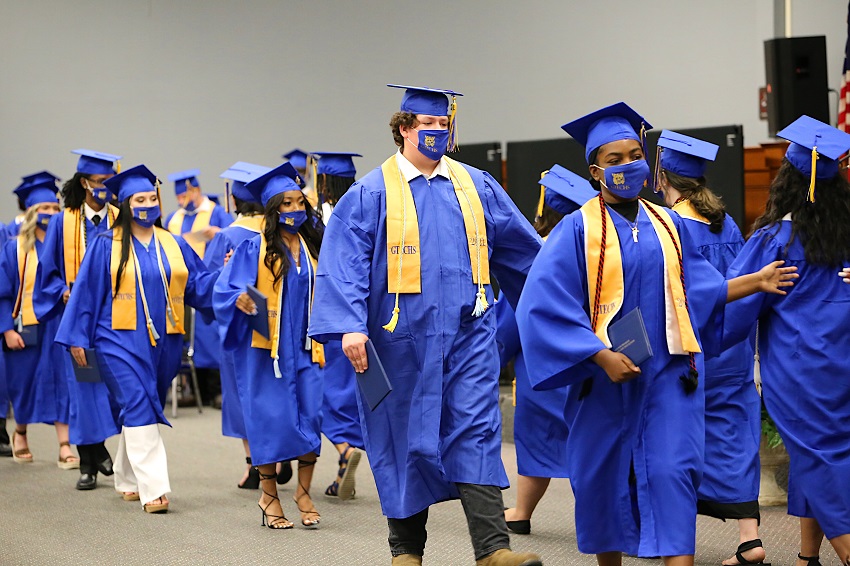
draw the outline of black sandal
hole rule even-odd
[[[797,558],[807,562],[807,566],[821,566],[819,559],[819,555],[813,556],[802,556],[799,552]]]
[[[257,505],[261,508],[262,514],[262,521],[261,526],[265,526],[271,529],[281,530],[294,528],[294,524],[287,519],[284,515],[279,516],[270,514],[266,511],[275,500],[281,502],[277,494],[272,494],[263,489],[263,493],[267,496],[273,499],[264,507],[259,501]],[[260,480],[276,480],[277,474],[264,474],[256,468]]]
[[[249,468],[248,476],[242,483],[238,483],[237,487],[241,489],[258,489],[260,484],[260,474],[258,468],[252,466],[252,460],[251,457],[246,457],[245,460],[248,465],[253,467]]]
[[[350,500],[356,495],[354,474],[358,466],[361,455],[358,449],[349,445],[349,448],[345,450],[344,454],[339,457],[338,464],[339,468],[337,478],[325,491],[325,495],[334,497],[338,496],[340,500]],[[345,455],[350,453],[351,455],[347,457]]]
[[[757,548],[764,548],[761,539],[754,539],[740,544],[735,553],[735,557],[738,561],[739,566],[740,565],[761,564],[765,566],[770,566],[770,563],[764,562],[764,560],[760,561],[750,561],[743,556],[743,552]]]

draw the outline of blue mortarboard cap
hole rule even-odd
[[[233,196],[243,201],[254,202],[260,203],[249,190],[245,188],[247,183],[253,179],[272,170],[271,168],[245,162],[237,162],[219,176],[220,178],[233,180],[230,191]]]
[[[562,129],[585,147],[585,153],[586,161],[590,162],[590,154],[595,150],[608,143],[626,139],[634,139],[643,142],[641,133],[649,130],[653,127],[647,121],[624,102],[620,102],[584,116],[562,126]]]
[[[268,203],[270,199],[279,194],[289,191],[301,190],[303,183],[301,176],[295,169],[291,162],[287,162],[253,179],[246,184],[245,188],[252,193],[254,201],[259,202],[265,207]]]
[[[419,87],[391,84],[387,84],[388,87],[405,89],[400,106],[400,110],[414,114],[421,114],[437,116],[449,116],[449,97],[463,96],[462,94],[451,90],[439,89],[434,89],[427,87]]]
[[[682,176],[692,178],[698,178],[703,176],[708,162],[715,160],[719,147],[715,144],[675,132],[667,130],[663,130],[657,144],[661,148],[665,149],[660,154],[660,164],[661,168]]]
[[[200,173],[200,169],[191,169],[170,174],[167,179],[175,183],[175,194],[179,195],[185,193],[187,189],[186,185],[187,181],[192,187],[199,187],[199,182],[197,177]]]
[[[28,182],[22,183],[14,192],[19,198],[23,200],[26,208],[43,203],[58,203],[57,188],[54,179],[45,177]]]
[[[46,181],[55,183],[55,182],[60,180],[60,178],[45,170],[22,177],[22,182],[18,189],[22,188],[23,186],[32,185]]]
[[[361,154],[346,152],[313,152],[311,155],[318,157],[317,174],[323,174],[334,175],[342,177],[355,177],[356,173],[356,169],[353,162],[353,157],[362,157]]]
[[[208,194],[206,195],[205,195],[209,200],[216,204],[220,205],[220,195],[214,194]]]
[[[118,174],[104,181],[104,185],[114,194],[117,194],[119,200],[121,203],[136,193],[155,191],[156,189],[157,177],[144,165],[137,165]]]
[[[111,175],[115,173],[113,165],[121,160],[121,156],[85,149],[75,149],[70,153],[80,155],[77,166],[77,172],[92,175]]]
[[[850,134],[844,132],[808,116],[803,115],[775,135],[792,142],[786,153],[786,157],[792,165],[804,174],[808,176],[812,175],[812,151],[816,148],[817,158],[815,177],[819,179],[829,179],[836,175],[839,169],[838,158],[850,149]]]
[[[543,202],[555,210],[565,215],[577,210],[588,201],[598,196],[598,192],[594,189],[586,179],[557,164],[542,176],[540,183],[543,188],[543,199],[538,208],[538,216],[542,215],[542,206]]]
[[[282,158],[286,159],[297,169],[306,169],[307,165],[307,159],[308,153],[298,148],[296,148],[283,155]]]

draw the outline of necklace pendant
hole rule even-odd
[[[636,225],[631,228],[633,236],[633,240],[636,244],[638,241],[638,233],[639,231]]]

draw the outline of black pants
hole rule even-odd
[[[81,475],[84,474],[97,475],[98,471],[97,464],[111,458],[103,442],[100,443],[84,445],[77,445],[77,450],[80,460],[80,465],[79,470]]]
[[[496,486],[456,483],[468,525],[476,561],[498,550],[510,548],[508,532],[504,516],[504,508],[501,490]],[[389,535],[388,539],[392,555],[396,556],[404,554],[424,555],[424,549],[427,537],[426,525],[428,517],[428,508],[406,519],[396,519],[388,518]]]
[[[221,388],[220,373],[218,369],[210,368],[196,368],[196,372],[198,379],[199,393],[203,404],[208,406],[211,405],[216,396],[221,394]]]

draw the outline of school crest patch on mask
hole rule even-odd
[[[625,181],[624,174],[620,173],[614,173],[612,176],[613,183],[616,185],[620,185],[624,184]]]
[[[425,143],[426,147],[434,147],[435,143],[435,136],[425,136]]]
[[[286,217],[288,218],[285,218],[285,224],[290,226],[294,226],[295,222],[294,218],[290,217]]]
[[[147,211],[139,211],[139,219],[142,220],[147,220]]]

